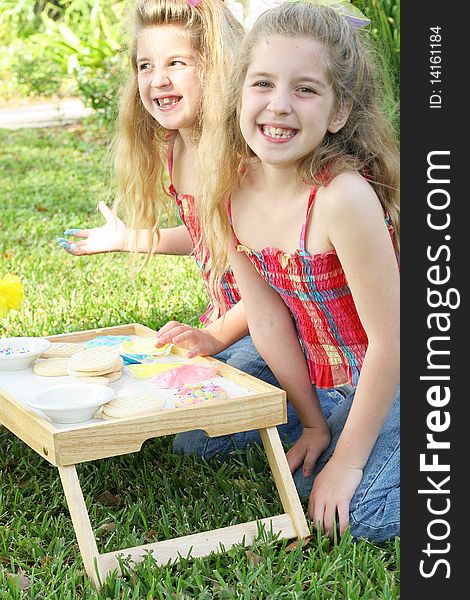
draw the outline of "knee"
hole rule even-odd
[[[177,434],[174,439],[173,444],[173,453],[181,455],[192,455],[200,457],[204,456],[208,438],[207,434],[201,430],[196,430]]]
[[[351,511],[350,518],[350,530],[353,538],[364,538],[374,542],[383,542],[400,535],[400,487],[395,487],[389,490],[388,494],[379,500],[372,500],[360,503],[355,510]]]

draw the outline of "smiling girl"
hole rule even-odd
[[[186,348],[189,356],[210,355],[232,366],[274,385],[279,385],[269,368],[256,350],[249,335],[245,311],[233,273],[227,267],[220,279],[217,295],[222,298],[222,309],[217,307],[209,282],[211,270],[209,256],[201,243],[200,206],[194,195],[198,188],[198,166],[222,120],[221,94],[243,33],[242,27],[221,0],[137,0],[135,7],[135,22],[130,51],[130,75],[122,96],[114,144],[117,194],[112,212],[103,202],[99,207],[106,221],[104,226],[92,229],[71,229],[64,232],[79,239],[72,243],[62,237],[58,244],[75,256],[117,251],[131,251],[152,254],[175,254],[192,255],[196,261],[211,301],[200,320],[206,326],[202,329],[172,321],[163,326],[159,333],[162,344],[171,342]],[[241,432],[235,435],[210,438],[200,430],[176,435],[174,451],[187,454],[192,453],[208,458],[220,453],[227,454],[261,440],[258,431]],[[288,422],[278,428],[282,438],[294,442],[299,434],[299,418],[288,401]],[[175,202],[183,225],[171,228],[160,228],[161,215],[168,210],[171,201]],[[336,404],[341,395],[334,390],[320,394],[326,411]],[[127,216],[127,226],[115,215],[122,206]]]
[[[356,21],[326,6],[288,2],[261,15],[245,39],[226,94],[225,115],[206,161],[202,224],[213,267],[211,277],[214,293],[228,257],[244,300],[252,339],[295,407],[304,427],[300,438],[287,454],[301,498],[309,498],[309,513],[317,527],[333,536],[336,526],[341,534],[350,525],[352,536],[381,541],[399,534],[399,273],[397,261],[398,212],[398,146],[379,108],[375,73]],[[320,409],[316,389],[334,387],[346,393],[326,420]]]

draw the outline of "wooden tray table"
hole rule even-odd
[[[100,586],[109,572],[119,569],[118,555],[129,556],[135,563],[143,560],[148,553],[152,554],[158,564],[166,564],[183,556],[201,557],[220,550],[221,544],[226,550],[239,543],[250,544],[257,535],[259,523],[284,538],[304,538],[309,535],[308,525],[292,478],[276,426],[286,422],[286,400],[284,391],[222,363],[218,363],[220,375],[248,390],[251,394],[193,407],[162,410],[154,415],[128,418],[115,421],[97,420],[60,427],[40,416],[11,394],[3,391],[0,374],[0,422],[35,451],[58,469],[86,572],[96,587]],[[201,428],[211,437],[258,429],[285,513],[255,521],[101,554],[99,553],[82,492],[75,465],[82,462],[125,454],[139,451],[146,440],[155,437],[188,431]],[[155,331],[138,323],[47,337],[50,341],[84,342],[101,335],[136,335],[146,337],[155,336]],[[173,346],[172,353],[184,357],[184,350]],[[197,357],[197,361],[219,362],[212,358]]]

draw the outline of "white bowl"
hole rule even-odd
[[[29,401],[30,406],[41,411],[57,423],[75,423],[85,421],[91,419],[100,406],[108,402],[113,398],[115,392],[112,388],[98,384],[88,383],[72,383],[50,387],[36,394],[33,400]]]
[[[9,354],[10,355],[0,354],[0,370],[11,371],[25,369],[31,366],[36,359],[43,353],[47,351],[52,345],[50,341],[39,337],[11,337],[0,339],[0,348],[25,349],[25,352]]]

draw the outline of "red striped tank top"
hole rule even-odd
[[[173,169],[173,142],[170,142],[168,153],[168,170],[170,181],[169,192],[174,199],[177,205],[180,217],[187,229],[191,237],[193,244],[193,255],[200,270],[203,278],[205,288],[208,294],[210,301],[204,313],[199,319],[203,324],[207,325],[221,316],[221,312],[213,298],[210,291],[209,282],[210,271],[207,267],[208,256],[204,256],[204,251],[199,242],[201,235],[200,221],[195,207],[194,196],[187,194],[182,195],[177,193],[173,183],[172,173]],[[233,273],[229,268],[224,274],[221,280],[222,297],[227,311],[241,299]]]
[[[257,252],[240,244],[236,237],[237,250],[245,252],[260,275],[279,293],[293,316],[299,339],[307,360],[311,381],[319,388],[332,388],[350,384],[356,387],[367,348],[368,339],[359,317],[344,271],[335,250],[324,253],[311,255],[305,249],[306,231],[310,213],[315,199],[317,188],[311,190],[307,208],[306,218],[301,230],[299,249],[291,254],[285,253],[278,249],[269,247]],[[394,243],[394,233],[389,216],[385,215],[387,226]]]

